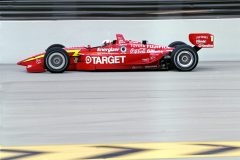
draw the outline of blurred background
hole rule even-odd
[[[205,50],[200,52],[200,60],[207,61],[231,61],[240,60],[240,54],[236,48],[240,43],[238,39],[240,36],[240,1],[224,0],[128,0],[45,0],[41,1],[33,0],[1,0],[0,5],[0,63],[14,63],[32,55],[37,54],[45,50],[50,44],[59,43],[67,46],[98,45],[105,39],[114,39],[116,33],[123,33],[127,39],[136,40],[140,40],[145,39],[152,43],[167,45],[176,40],[188,42],[188,34],[192,32],[208,32],[215,35],[215,48]]]
[[[95,20],[100,19],[100,20],[107,19],[113,20],[120,19],[124,20],[127,19],[152,19],[150,20],[157,19],[196,18],[228,18],[239,17],[240,11],[240,4],[238,0],[41,0],[1,0],[0,2],[1,20],[46,20],[81,19],[91,19]]]
[[[140,40],[145,39],[152,43],[167,45],[174,41],[179,40],[188,42],[188,34],[192,32],[208,32],[215,35],[215,49],[205,50],[202,55],[200,51],[200,60],[205,61],[231,61],[240,60],[240,54],[234,48],[240,44],[238,37],[240,37],[240,1],[224,0],[147,0],[106,0],[102,1],[94,0],[46,0],[42,1],[32,0],[1,0],[0,5],[0,63],[14,63],[32,55],[37,54],[45,50],[50,44],[59,43],[66,46],[93,45],[98,45],[105,39],[114,39],[116,33],[123,33],[127,39],[136,40]]]

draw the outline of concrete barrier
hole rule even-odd
[[[240,18],[236,18],[234,19],[189,19],[167,20],[116,20],[112,21],[108,20],[85,20],[67,21],[69,20],[61,21],[0,21],[0,63],[6,64],[7,63],[15,63],[18,61],[43,51],[51,44],[58,43],[68,46],[78,46],[91,44],[92,46],[101,44],[104,39],[114,39],[116,33],[123,33],[127,39],[134,40],[147,40],[152,43],[167,45],[173,41],[178,40],[184,41],[190,43],[188,40],[188,34],[192,32],[208,32],[215,35],[215,48],[211,49],[204,49],[199,52],[200,61],[227,61],[240,60],[240,52],[238,48],[240,45],[239,36],[240,38]]]

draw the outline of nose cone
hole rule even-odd
[[[17,65],[23,65],[23,61],[19,61],[18,63],[17,61]]]
[[[26,66],[30,63],[29,62],[24,60],[17,62],[17,65]]]
[[[26,65],[33,64],[34,63],[35,65],[35,60],[40,59],[42,59],[43,58],[45,53],[40,53],[40,54],[30,57],[21,61],[17,62],[17,65],[28,66]]]
[[[18,64],[17,65],[27,66],[25,65],[27,64],[23,61],[20,61],[16,63]]]

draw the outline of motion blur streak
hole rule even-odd
[[[77,19],[93,19],[91,20],[103,19],[150,19],[195,18],[235,18],[240,17],[240,2],[231,0],[226,1],[224,0],[171,0],[173,1],[165,0],[50,0],[46,1],[32,0],[20,0],[16,1],[10,0],[4,0],[0,2],[0,20],[40,20]]]

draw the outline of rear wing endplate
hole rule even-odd
[[[189,35],[189,40],[195,47],[200,48],[213,48],[214,46],[214,35],[207,33],[192,33],[190,34]]]

